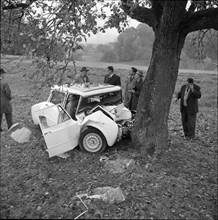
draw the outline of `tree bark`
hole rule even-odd
[[[185,36],[166,25],[161,27],[155,31],[155,38],[151,61],[144,81],[137,108],[137,113],[131,135],[133,146],[140,149],[143,156],[148,155],[153,157],[156,156],[161,156],[162,154],[167,148],[169,144],[168,137],[168,118],[171,101],[174,91],[177,78],[181,51],[185,41]]]

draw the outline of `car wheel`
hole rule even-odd
[[[89,127],[81,133],[79,141],[79,145],[81,150],[84,151],[91,153],[100,153],[104,151],[106,149],[107,145],[106,140],[104,136],[101,131],[97,130],[99,129],[91,128]]]

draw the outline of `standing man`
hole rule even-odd
[[[134,67],[131,67],[131,69],[128,77],[127,77],[125,90],[124,105],[128,108],[130,107],[130,103],[132,95],[131,91],[135,86],[135,75],[137,71],[138,70]]]
[[[121,86],[121,81],[119,76],[114,73],[114,69],[113,66],[108,66],[107,69],[108,74],[105,76],[104,81],[105,84],[117,85]]]
[[[81,74],[76,75],[74,81],[73,79],[73,83],[81,83],[79,84],[85,83],[89,83],[90,81],[88,75],[88,71],[89,71],[86,67],[82,67],[81,71],[80,69]]]
[[[183,85],[178,93],[175,101],[177,102],[179,98],[180,100],[180,110],[182,119],[182,123],[184,134],[186,138],[191,138],[191,139],[195,138],[196,117],[196,116],[199,110],[198,105],[198,99],[201,98],[201,93],[200,88],[198,85],[194,84],[194,79],[192,78],[188,78],[187,80],[187,84]]]
[[[136,111],[139,97],[140,95],[143,83],[143,71],[139,70],[138,70],[135,75],[135,85],[133,89],[131,90],[132,96],[129,109],[132,111]]]
[[[12,107],[10,102],[11,98],[11,92],[10,88],[8,84],[4,79],[5,75],[5,73],[4,69],[1,68],[0,71],[0,93],[1,99],[0,118],[0,131],[3,131],[2,126],[1,128],[2,122],[2,117],[4,113],[7,122],[7,126],[9,130],[13,123],[12,120]]]

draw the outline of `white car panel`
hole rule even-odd
[[[78,145],[81,127],[77,122],[70,118],[70,117],[66,111],[59,105],[55,105],[38,111],[39,122],[41,130],[45,140],[49,157],[57,156],[58,155],[73,149]]]
[[[118,91],[122,90],[120,86],[116,86],[107,84],[102,85],[98,84],[91,84],[87,86],[84,85],[86,84],[76,84],[68,86],[69,85],[65,84],[61,86],[55,85],[52,87],[52,91],[54,89],[64,92],[68,92],[74,94],[80,95],[81,96],[86,97],[99,94],[111,92]]]
[[[103,108],[114,115],[115,115],[115,121],[124,120],[130,120],[132,116],[132,115],[129,109],[125,107],[123,103],[120,103],[122,104],[111,106],[103,106]]]
[[[39,123],[38,119],[38,115],[37,111],[41,109],[43,109],[49,106],[53,106],[54,104],[50,102],[46,101],[43,102],[39,103],[38,103],[32,106],[31,109],[31,113],[32,119],[35,125],[38,125]]]

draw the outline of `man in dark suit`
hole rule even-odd
[[[177,92],[176,103],[180,98],[180,110],[182,118],[182,123],[184,134],[186,138],[191,138],[191,139],[195,138],[196,117],[196,116],[199,110],[198,105],[198,99],[201,98],[201,93],[200,88],[198,85],[194,84],[194,82],[193,78],[188,78],[187,80],[187,84],[183,85],[178,93]]]
[[[119,76],[114,73],[114,69],[113,66],[108,66],[107,69],[108,74],[105,76],[104,81],[105,84],[117,85],[121,86],[121,81]]]
[[[7,123],[8,129],[10,129],[13,124],[12,117],[12,106],[10,102],[12,98],[11,93],[10,87],[9,87],[8,83],[4,80],[5,74],[6,72],[1,67],[0,72],[0,107],[0,131],[2,132],[3,130],[1,126],[2,124],[2,118],[4,113]]]
[[[130,100],[130,105],[129,109],[132,111],[136,111],[139,97],[142,89],[143,81],[143,71],[139,70],[138,70],[135,75],[135,84],[131,91],[130,92],[132,93],[131,102]]]

